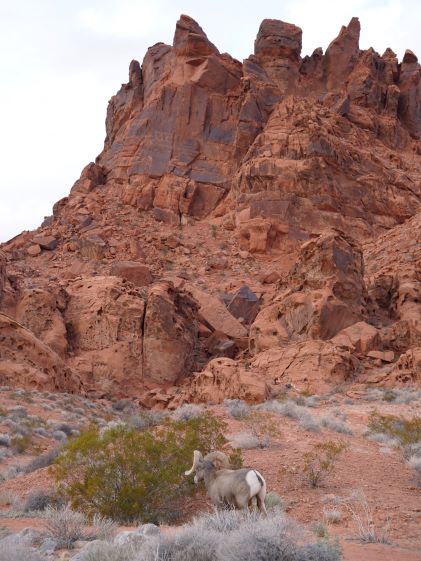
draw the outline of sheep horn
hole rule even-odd
[[[193,473],[196,469],[199,463],[203,458],[203,457],[200,451],[195,450],[193,453],[193,464],[190,470],[186,471],[185,474],[187,476]]]
[[[206,461],[210,461],[214,464],[217,469],[228,469],[230,468],[230,464],[228,456],[224,453],[220,451],[214,451],[207,454],[204,459]]]

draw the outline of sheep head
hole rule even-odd
[[[217,451],[209,453],[204,457],[200,451],[195,450],[193,454],[193,463],[191,469],[185,472],[186,476],[190,475],[194,472],[195,473],[194,482],[197,484],[200,480],[204,479],[204,474],[205,468],[210,468],[216,470],[227,468],[229,468],[229,460],[227,456],[223,452]]]

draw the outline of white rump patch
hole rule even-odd
[[[259,476],[263,482],[264,485],[266,483],[260,473],[255,471],[256,470],[251,470],[247,473],[246,477],[246,481],[248,484],[250,488],[250,498],[253,497],[261,490],[262,486],[261,482],[259,480]]]

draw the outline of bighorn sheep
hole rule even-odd
[[[203,479],[209,496],[215,506],[229,505],[239,509],[244,509],[251,505],[253,497],[257,498],[257,506],[262,514],[267,514],[264,502],[266,491],[266,482],[260,473],[256,470],[248,468],[237,469],[237,470],[228,469],[229,463],[228,458],[221,452],[212,452],[203,457],[200,451],[195,450],[193,456],[193,464],[191,469],[185,472],[187,476],[195,472],[194,482],[197,483]]]

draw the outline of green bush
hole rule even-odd
[[[337,442],[331,441],[316,444],[311,451],[304,454],[304,464],[303,471],[306,475],[311,486],[312,487],[318,487],[321,483],[324,477],[332,471],[339,456],[347,447],[346,443],[342,441]]]
[[[90,429],[64,446],[53,467],[61,495],[71,502],[72,507],[90,516],[97,514],[120,521],[128,522],[139,519],[143,521],[156,523],[174,521],[180,515],[185,497],[192,494],[196,488],[189,478],[183,476],[184,471],[190,467],[195,448],[205,453],[221,448],[225,441],[223,434],[225,424],[208,413],[198,417],[181,421],[167,420],[161,425],[149,430],[138,431],[125,425],[112,428],[101,434],[97,428]]]
[[[410,446],[421,440],[421,417],[416,416],[410,419],[405,419],[405,418],[392,415],[382,415],[376,409],[370,413],[368,424],[368,428],[371,433],[375,433],[386,434],[391,437],[398,439],[402,447]]]

